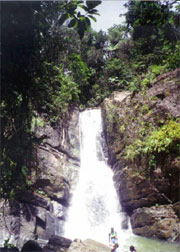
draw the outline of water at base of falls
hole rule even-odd
[[[130,228],[125,230],[122,229],[121,225],[125,217],[124,213],[121,211],[121,207],[119,203],[113,182],[112,176],[113,176],[112,170],[108,166],[105,159],[101,144],[102,140],[102,134],[101,109],[89,109],[91,110],[86,110],[80,113],[79,123],[80,125],[81,147],[81,153],[80,157],[81,161],[81,165],[79,175],[79,180],[76,188],[74,192],[66,223],[64,236],[73,240],[76,238],[83,240],[88,239],[93,239],[108,245],[109,244],[108,237],[111,227],[113,227],[117,231],[119,244],[119,251],[121,252],[129,250],[129,245],[134,245],[137,249],[138,252],[158,252],[162,251],[173,252],[179,251],[179,248],[177,244],[171,244],[140,237],[133,235]],[[168,246],[173,249],[167,250]]]

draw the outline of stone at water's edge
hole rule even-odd
[[[70,246],[72,242],[72,240],[70,240],[70,239],[59,236],[52,236],[49,240],[47,244],[43,249],[44,252],[62,252],[67,251],[67,250]]]
[[[70,247],[67,251],[68,252],[109,252],[112,250],[109,247],[103,244],[93,240],[89,239],[88,239],[84,241],[78,240],[73,241]]]
[[[179,184],[180,164],[178,154],[173,152],[161,157],[164,161],[163,165],[159,164],[154,168],[150,168],[148,159],[145,155],[141,155],[136,158],[127,160],[125,157],[125,150],[127,146],[131,146],[136,140],[140,139],[147,140],[142,136],[146,136],[147,128],[152,129],[154,127],[159,128],[171,118],[175,120],[180,118],[180,86],[179,82],[180,76],[180,68],[172,72],[159,76],[155,84],[143,94],[133,94],[126,92],[114,92],[110,97],[105,99],[102,105],[102,114],[104,131],[108,148],[109,163],[114,171],[114,179],[115,185],[123,210],[127,212],[132,218],[132,226],[134,233],[147,237],[155,237],[166,240],[177,241],[180,235],[179,220],[180,207],[178,203],[179,199],[180,183]],[[161,222],[159,219],[157,224],[147,224],[146,219],[156,220],[155,216],[159,214],[159,208],[154,208],[152,213],[151,207],[157,205],[167,205],[172,204],[170,208],[166,207],[166,214],[161,216]],[[140,212],[146,207],[144,218],[140,218]],[[166,217],[171,215],[171,220]],[[176,227],[172,228],[174,222]],[[141,221],[140,227],[137,224]]]
[[[173,206],[169,205],[165,205],[167,206],[156,206],[148,208],[144,207],[138,209],[134,211],[131,217],[131,222],[133,230],[135,234],[144,236],[149,237],[162,239],[170,241],[177,241],[177,243],[180,239],[180,224],[178,219],[173,209]]]

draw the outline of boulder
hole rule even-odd
[[[161,204],[165,204],[169,203],[167,197],[165,196],[168,192],[170,186],[168,179],[164,178],[164,175],[160,178],[154,178],[154,180],[147,179],[147,177],[143,174],[132,164],[123,168],[119,168],[116,163],[116,170],[114,170],[114,175],[115,185],[117,189],[123,210],[127,212],[130,216],[133,210],[142,207],[147,207],[157,204],[155,203]]]
[[[70,247],[67,251],[68,252],[109,252],[112,250],[109,247],[99,242],[89,239],[88,239],[84,241],[78,240],[74,240]]]
[[[69,239],[64,237],[58,236],[51,236],[51,238],[50,238],[48,243],[47,244],[43,249],[43,251],[48,252],[63,252],[67,250],[70,246],[72,242],[73,241]]]
[[[163,240],[174,241],[179,241],[180,235],[180,225],[177,217],[173,209],[173,205],[165,205],[163,206],[155,206],[148,208],[145,207],[137,209],[134,211],[130,219],[133,231],[135,234],[147,237],[163,239]]]
[[[176,202],[178,203],[173,204],[173,209],[176,214],[180,220],[180,202]]]
[[[32,240],[30,240],[26,242],[23,246],[21,252],[33,252],[31,251],[36,252],[43,252],[43,250],[37,242]]]

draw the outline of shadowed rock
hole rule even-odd
[[[0,248],[0,252],[19,252],[18,248],[14,247],[15,248]]]
[[[67,250],[70,246],[72,242],[72,240],[60,236],[54,235],[55,236],[51,236],[51,238],[50,238],[48,243],[47,244],[43,249],[44,252],[58,252],[62,251],[62,252]]]
[[[31,251],[36,252],[42,252],[43,250],[39,245],[38,243],[32,240],[29,240],[27,243],[26,242],[22,248],[21,252],[33,252]]]

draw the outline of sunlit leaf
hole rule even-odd
[[[98,12],[98,10],[94,9],[88,12],[89,14],[100,15]]]
[[[97,21],[95,17],[91,15],[88,15],[89,19],[90,17],[95,23]]]
[[[88,8],[87,7],[83,5],[79,5],[79,7],[86,11],[87,12],[88,12]]]

